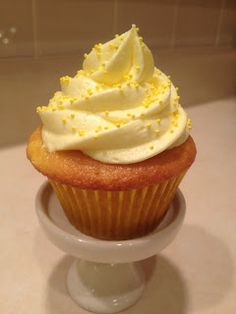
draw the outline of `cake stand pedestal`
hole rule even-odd
[[[145,277],[139,263],[135,263],[148,258],[158,253],[172,242],[176,236],[182,224],[185,214],[186,207],[184,198],[179,189],[174,199],[161,223],[156,230],[146,236],[130,240],[118,241],[109,241],[92,238],[78,231],[70,224],[63,211],[50,185],[46,182],[40,188],[36,197],[36,209],[38,217],[42,227],[50,241],[60,249],[76,258],[72,264],[68,272],[67,279],[67,286],[69,293],[74,301],[87,310],[97,313],[115,313],[123,310],[136,303],[141,296],[145,286]]]

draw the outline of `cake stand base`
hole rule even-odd
[[[117,313],[133,305],[141,297],[144,287],[145,282],[144,275],[141,268],[136,263],[110,264],[90,262],[81,260],[73,262],[73,263],[69,270],[67,278],[67,284],[68,290],[73,300],[88,311],[99,313]]]
[[[137,262],[148,258],[159,252],[171,243],[176,236],[182,224],[185,214],[186,205],[182,194],[178,189],[177,193],[160,225],[151,233],[143,237],[129,240],[115,241],[107,241],[93,238],[81,233],[72,226],[66,217],[58,201],[49,184],[46,183],[41,186],[36,197],[36,209],[39,220],[44,230],[50,241],[60,249],[76,258],[69,270],[67,278],[67,285],[69,293],[74,301],[86,310],[98,313],[114,313],[119,312],[133,305],[141,297],[145,284],[145,277],[143,271]]]

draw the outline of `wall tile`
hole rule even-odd
[[[226,46],[235,47],[236,45],[236,1],[234,0],[226,0],[225,8],[224,9],[221,27],[220,32],[219,45],[222,46]]]
[[[0,128],[0,146],[14,145],[21,142],[25,142],[34,129],[41,124],[40,120],[36,112],[36,107],[48,104],[49,99],[53,96],[54,92],[60,89],[59,77],[66,75],[74,75],[81,65],[81,59],[76,55],[72,56],[61,56],[34,58],[21,58],[9,59],[11,58],[0,59],[0,115],[1,119]]]
[[[145,42],[152,47],[168,47],[171,43],[172,33],[175,14],[175,5],[176,1],[174,0],[160,1],[162,0],[146,0],[148,1],[140,0],[118,0],[117,11],[117,32],[122,33],[130,28],[132,24],[136,24],[140,29],[140,33],[144,38]]]
[[[113,1],[99,0],[49,0],[36,0],[36,9],[38,49],[38,53],[42,55],[53,54],[73,53],[91,48],[91,46],[97,42],[103,42],[110,38],[113,34]]]
[[[0,3],[0,57],[24,56],[28,56],[33,55],[33,32],[32,9],[32,0],[1,0]]]
[[[192,105],[198,105],[205,102],[219,99],[235,95],[236,89],[236,50],[207,48],[205,46],[204,49],[198,48],[194,48],[171,50],[167,51],[161,50],[157,52],[158,62],[158,67],[165,73],[171,76],[171,79],[175,85],[179,87],[179,92],[181,103],[184,107]]]
[[[180,0],[179,5],[178,16],[176,28],[176,46],[210,46],[215,44],[217,29],[218,22],[220,13],[221,0]]]

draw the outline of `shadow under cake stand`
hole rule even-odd
[[[151,233],[143,237],[130,240],[118,241],[109,241],[97,239],[88,236],[75,229],[70,223],[66,217],[49,183],[45,182],[40,188],[36,197],[36,209],[38,217],[42,227],[50,241],[60,249],[76,258],[69,269],[67,277],[67,286],[69,293],[74,301],[87,310],[98,313],[115,313],[123,310],[136,303],[141,296],[145,285],[145,277],[139,263],[134,263],[146,259],[155,255],[171,243],[176,236],[183,222],[186,208],[185,200],[182,193],[178,189],[177,193],[160,225]]]

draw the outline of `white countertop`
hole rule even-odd
[[[181,188],[187,201],[187,213],[184,224],[176,240],[158,256],[150,261],[148,270],[151,274],[143,297],[137,304],[122,313],[139,314],[186,314],[236,314],[236,198],[234,178],[236,173],[236,148],[235,144],[236,128],[236,98],[217,101],[188,108],[189,113],[193,121],[193,129],[192,134],[196,142],[198,150],[197,160],[182,183]],[[1,195],[0,200],[0,245],[1,249],[0,260],[1,277],[0,284],[0,314],[77,314],[88,313],[76,305],[68,295],[65,285],[65,276],[73,258],[65,255],[50,243],[46,238],[38,223],[34,207],[34,201],[35,195],[40,185],[45,179],[36,172],[25,157],[25,144],[0,150]]]

